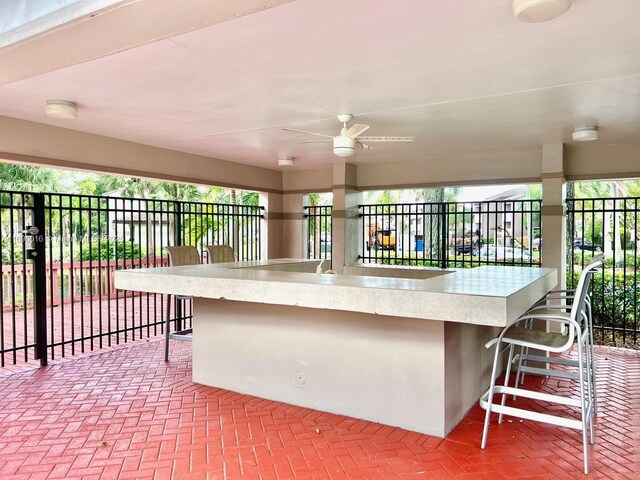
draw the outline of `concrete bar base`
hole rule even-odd
[[[399,427],[422,433],[444,437],[476,402],[487,385],[490,371],[490,352],[485,352],[484,343],[495,335],[496,328],[484,326],[362,313],[200,298],[194,298],[193,381],[255,396]]]

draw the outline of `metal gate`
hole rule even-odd
[[[2,277],[0,285],[0,367],[27,361],[35,356],[35,330],[33,300],[34,294],[33,289],[34,267],[28,257],[33,251],[28,251],[29,246],[25,240],[26,227],[34,224],[34,195],[27,193],[3,191],[0,195],[0,230],[1,234],[0,259],[2,266]]]
[[[638,270],[640,266],[640,198],[596,198],[567,200],[567,236],[569,240],[567,266],[567,284],[569,289],[575,287],[581,269],[596,253],[605,252],[605,264],[600,272],[594,276],[591,286],[594,314],[594,324],[596,340],[607,344],[637,348],[640,344],[640,318]]]
[[[0,192],[0,215],[2,219],[2,243],[0,250],[2,265],[0,333],[0,366],[28,362],[38,358],[42,365],[49,360],[162,334],[166,305],[162,295],[116,290],[112,279],[118,269],[167,266],[167,259],[164,248],[169,245],[192,245],[198,248],[206,262],[206,244],[227,244],[233,246],[239,260],[260,259],[260,236],[263,207],[251,206],[45,193]],[[180,320],[189,323],[191,311],[179,312]]]

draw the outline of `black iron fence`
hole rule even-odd
[[[482,265],[505,265],[536,266],[540,265],[540,200],[507,200],[501,201],[424,203],[373,205],[359,206],[363,229],[362,262],[369,263],[442,267],[472,267]]]
[[[5,362],[14,364],[20,361],[28,361],[28,355],[35,345],[35,336],[33,310],[29,308],[33,303],[32,265],[28,259],[27,246],[23,241],[25,229],[34,223],[33,196],[27,193],[7,192],[0,192],[0,259],[2,267],[2,278],[0,284],[0,366],[5,366]]]
[[[192,245],[198,248],[206,262],[206,244],[227,244],[233,247],[239,260],[259,259],[261,250],[260,236],[263,207],[174,201],[41,193],[0,192],[0,215],[2,219],[2,281],[0,285],[0,366],[28,361],[35,357],[46,363],[47,358],[56,358],[161,334],[166,305],[161,295],[115,290],[113,280],[114,271],[121,269],[167,266],[167,257],[164,248],[170,245]],[[190,322],[189,309],[182,313],[183,321]]]
[[[307,258],[312,259],[330,259],[332,246],[332,206],[304,206],[304,217],[307,221],[305,226],[307,249]]]
[[[594,275],[591,286],[596,340],[609,344],[637,348],[640,344],[640,307],[638,303],[640,296],[640,286],[638,280],[638,270],[640,266],[640,231],[638,230],[640,218],[640,198],[593,198],[567,200],[567,235],[568,239],[567,280],[568,288],[575,288],[582,267],[587,264],[594,254],[605,252],[605,264],[599,273]]]

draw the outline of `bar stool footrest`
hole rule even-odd
[[[192,341],[192,329],[186,329],[179,331],[170,333],[169,335],[169,339],[184,341]]]

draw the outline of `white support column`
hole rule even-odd
[[[543,203],[542,208],[542,267],[557,268],[559,285],[562,289],[566,282],[565,276],[566,266],[566,227],[565,204],[565,182],[563,160],[563,145],[559,144],[543,145],[542,172]]]
[[[543,145],[542,174],[543,201],[541,215],[542,228],[541,232],[542,242],[541,263],[544,268],[556,268],[558,272],[558,283],[557,288],[566,288],[566,247],[565,184],[563,156],[564,149],[562,144]],[[556,328],[558,324],[551,324],[547,322],[547,330]]]
[[[357,169],[355,165],[341,162],[336,162],[333,168],[333,201],[332,224],[332,267],[336,272],[341,273],[345,265],[357,263],[362,243],[362,229],[360,228],[361,220],[358,215],[358,206],[362,201],[362,193],[357,190]]]

